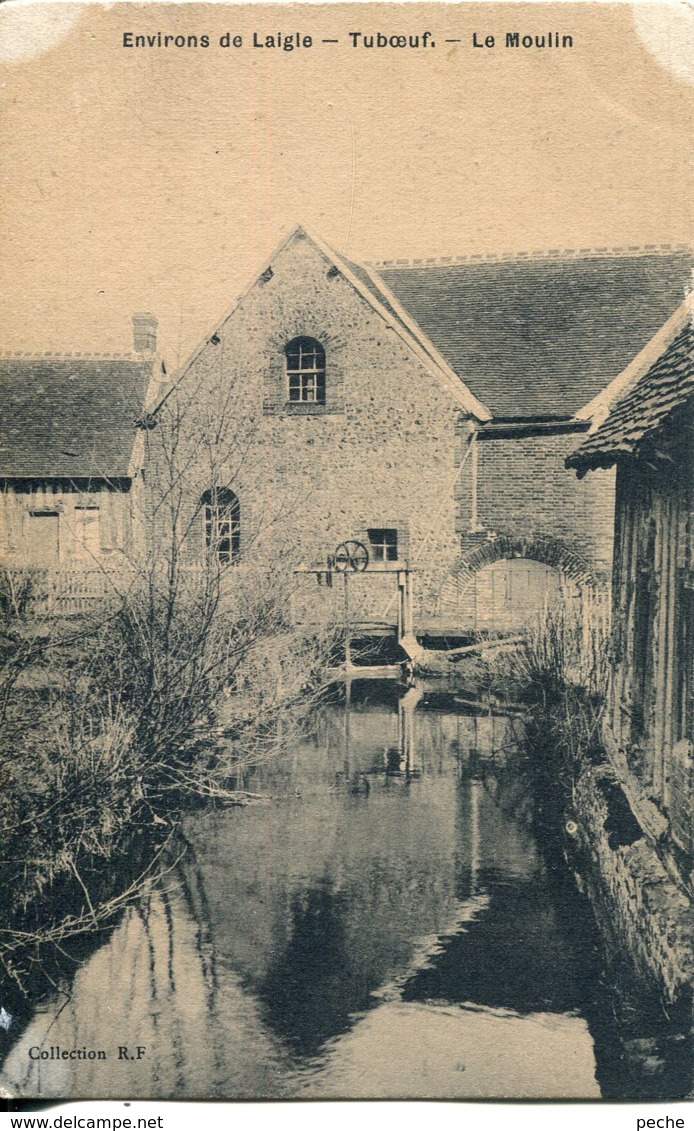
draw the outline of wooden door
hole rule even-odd
[[[59,541],[59,516],[57,512],[40,512],[29,515],[27,555],[31,567],[42,569],[53,569],[58,567],[60,546]]]

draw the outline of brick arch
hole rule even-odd
[[[597,586],[601,580],[583,557],[570,549],[562,541],[549,537],[538,536],[522,538],[500,535],[481,544],[461,556],[451,572],[456,575],[459,583],[472,578],[484,567],[500,560],[522,558],[533,560],[555,568],[581,586]]]
[[[573,582],[579,590],[599,588],[603,579],[588,564],[581,556],[558,540],[548,537],[534,537],[520,538],[502,535],[481,543],[461,555],[457,562],[442,580],[438,591],[437,612],[440,617],[465,624],[472,616],[473,608],[470,604],[470,594],[473,588],[476,575],[485,567],[501,560],[525,558],[539,562],[556,569],[564,576]]]

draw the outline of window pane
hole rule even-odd
[[[390,528],[374,528],[368,530],[371,559],[378,562],[398,560],[397,537],[397,530]]]
[[[316,374],[316,394],[315,398],[317,402],[325,404],[325,391],[326,387],[325,372],[324,370]]]
[[[220,564],[227,564],[236,560],[240,551],[240,520],[238,500],[232,491],[226,490],[218,494],[225,499],[225,502],[208,502],[205,507],[204,522],[205,542],[207,550],[212,553]],[[214,493],[210,492],[207,497],[215,498]]]
[[[289,380],[289,399],[293,401],[299,401],[301,398],[301,386],[299,374],[291,374]]]
[[[319,341],[307,337],[295,339],[285,347],[286,370],[288,379],[288,395],[290,401],[299,401],[307,403],[325,403],[325,350]]]

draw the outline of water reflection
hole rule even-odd
[[[223,1096],[228,1088],[240,1095],[281,1093],[282,1052],[259,1019],[253,1000],[246,995],[233,971],[218,968],[178,885],[171,890],[157,892],[139,909],[130,911],[112,937],[76,974],[71,987],[38,1011],[3,1063],[1,1085],[13,1095],[82,1098]],[[104,1051],[106,1059],[82,1060],[60,1058],[63,1050]],[[43,1050],[50,1059],[35,1059]],[[119,1055],[119,1048],[126,1048],[128,1057]],[[146,1049],[138,1060],[137,1047]]]
[[[532,807],[519,758],[517,721],[475,712],[420,689],[353,684],[348,711],[339,701],[322,712],[313,735],[287,752],[285,759],[249,774],[244,786],[272,797],[267,804],[243,810],[197,813],[186,822],[187,853],[178,867],[117,928],[109,942],[80,967],[70,985],[38,1010],[4,1062],[0,1083],[15,1095],[75,1097],[500,1096],[598,1096],[593,1033],[600,1032],[601,1079],[616,1075],[596,1007],[595,952],[583,937],[577,952],[572,908],[557,897],[533,834]],[[105,1049],[106,1060],[34,1060],[35,1049]],[[147,1049],[140,1059],[119,1058],[118,1047]]]

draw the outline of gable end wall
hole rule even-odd
[[[363,538],[367,528],[397,525],[401,550],[422,573],[417,585],[422,596],[438,590],[440,575],[452,568],[459,551],[453,483],[464,440],[459,423],[461,406],[386,322],[308,239],[295,236],[273,261],[271,278],[255,284],[216,333],[217,343],[204,346],[190,366],[168,411],[183,414],[179,459],[186,463],[189,506],[210,486],[210,454],[199,438],[214,431],[222,414],[228,419],[216,474],[218,482],[232,486],[240,500],[246,554],[265,561],[285,556],[287,565],[322,562],[344,539]],[[327,358],[327,406],[288,406],[283,346],[298,334],[315,337],[325,345]],[[189,539],[188,555],[198,557],[203,538]],[[394,579],[380,578],[381,589],[394,586]]]

